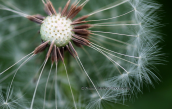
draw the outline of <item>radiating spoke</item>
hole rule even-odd
[[[70,88],[73,100],[75,108],[76,109],[77,109],[77,107],[75,101],[75,100],[72,89],[68,75],[65,63],[63,63],[63,64],[65,68],[66,74]]]
[[[36,93],[39,83],[40,80],[45,66],[48,60],[48,59],[47,57],[45,61],[42,69],[38,79],[37,82],[34,93],[32,99],[30,107],[30,109],[33,109],[33,106],[35,98]]]
[[[51,73],[51,72],[53,65],[52,63],[51,66],[47,79],[45,87],[44,98],[44,100],[43,109],[45,109],[45,106],[46,94],[47,87]]]

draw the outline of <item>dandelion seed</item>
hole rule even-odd
[[[2,92],[2,88],[1,87],[0,94],[0,108],[4,108],[9,109],[7,108],[11,109],[22,108],[26,108],[24,101],[25,100],[21,97],[24,95],[22,95],[18,97],[14,96],[13,94],[13,90],[10,92],[9,93],[9,95],[5,95],[8,94],[7,92],[6,94]],[[7,90],[9,90],[8,87]],[[5,97],[9,96],[8,97],[8,98]]]

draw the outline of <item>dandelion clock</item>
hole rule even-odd
[[[161,48],[158,47],[161,37],[156,30],[158,26],[160,26],[156,10],[159,9],[160,5],[150,0],[22,0],[4,0],[6,1],[0,0],[0,23],[1,27],[0,32],[0,47],[1,51],[0,56],[0,107],[4,109],[89,109],[103,109],[116,108],[111,105],[118,104],[124,105],[123,104],[137,95],[137,93],[142,92],[144,85],[153,85],[153,81],[159,82],[161,80],[156,76],[155,65],[160,63],[162,54],[160,52]]]

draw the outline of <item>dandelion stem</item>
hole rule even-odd
[[[137,59],[141,57],[139,57],[127,55],[113,51],[103,47],[91,42],[91,44],[92,44],[101,48],[110,52],[112,52],[116,54],[128,57],[136,58]]]
[[[81,5],[81,6],[85,6],[89,1],[90,0],[85,0]]]
[[[9,6],[16,10],[21,11],[18,7],[7,1],[2,1],[2,0],[0,1],[4,3],[4,4]]]
[[[128,74],[129,72],[123,67],[118,63],[112,59],[104,53],[102,52],[103,51],[98,48],[90,47],[92,48],[99,52],[109,59],[111,62],[116,64],[121,68]]]
[[[65,68],[66,74],[70,88],[73,100],[75,108],[76,109],[77,109],[74,97],[73,93],[70,82],[67,71],[64,61],[63,64]]]
[[[20,16],[27,17],[28,15],[18,11],[13,10],[4,6],[0,4],[0,9],[3,10],[9,11],[20,15]]]
[[[96,74],[97,77],[99,73],[98,69],[91,56],[84,47],[83,49],[84,51],[88,56],[93,65],[94,69],[97,73]],[[102,80],[102,76],[100,74],[98,79]]]
[[[8,100],[10,91],[15,77],[18,71],[26,62],[32,58],[35,54],[32,55],[21,64],[17,69],[12,79],[9,89],[6,100],[7,103]]]
[[[57,87],[57,63],[56,61],[56,65],[55,78],[55,101],[56,109],[57,109],[57,90],[58,92]]]
[[[93,22],[102,21],[109,20],[121,17],[130,13],[136,10],[132,10],[128,12],[118,16],[110,18],[97,20],[87,20]]]
[[[6,20],[13,18],[22,17],[18,15],[10,15],[12,16],[8,16],[0,19],[0,23]]]
[[[28,26],[30,27],[26,27],[21,30],[17,30],[17,33],[15,30],[13,34],[13,32],[7,36],[11,36],[9,37],[8,37],[3,40],[2,40],[1,44],[2,43],[10,39],[11,38],[12,38],[25,32],[29,32],[28,31],[36,28],[36,26]]]
[[[44,100],[43,109],[45,109],[45,105],[46,95],[46,91],[49,80],[51,74],[52,66],[53,68],[53,64],[52,62],[51,66],[47,79],[45,87],[44,98]]]
[[[102,23],[92,25],[95,27],[97,26],[106,27],[111,26],[109,27],[114,26],[137,26],[141,24],[112,24],[108,25],[106,24],[111,23],[113,22],[109,22],[107,23]]]
[[[35,79],[37,76],[37,75],[42,67],[44,63],[42,63],[38,71],[38,73],[37,71],[33,77],[33,79],[31,79],[31,81],[28,82],[22,90],[22,92],[25,92],[26,90],[29,91],[27,90],[30,85],[30,82],[33,82],[34,77]]]
[[[110,38],[106,36],[98,34],[92,33],[94,35],[106,38],[106,39],[113,40],[113,41],[121,43],[127,45],[134,46],[130,44],[116,39]]]
[[[100,33],[111,34],[118,35],[125,36],[138,37],[135,35],[130,35],[117,33],[109,32],[97,31],[90,31],[94,33]]]
[[[95,14],[101,12],[111,9],[118,6],[127,2],[129,0],[126,0],[118,4],[111,6],[107,8],[96,11],[88,15],[90,16]]]
[[[35,89],[32,100],[30,107],[30,109],[33,109],[33,105],[36,93],[39,83],[41,77],[45,66],[48,60],[48,59],[47,57],[44,63],[43,67],[39,76]]]
[[[86,76],[86,80],[89,86],[91,86],[91,85],[88,78],[86,74],[84,73],[85,75],[83,76]],[[76,60],[76,61],[80,68],[82,72],[84,72],[81,66],[77,59]]]
[[[114,55],[106,51],[102,50],[101,51],[115,57],[122,60],[135,65],[137,66],[139,65],[132,62],[127,60]],[[95,45],[91,45],[94,47],[98,49],[100,48],[93,46]]]
[[[2,72],[0,74],[1,75],[11,68],[17,64],[30,55],[34,53],[32,52],[30,53],[29,54],[25,56],[17,62]]]
[[[77,55],[77,60],[78,58],[79,62],[81,65],[85,73],[94,87],[100,98],[102,99],[101,95],[99,93],[96,87],[91,79],[85,69],[78,56]]]

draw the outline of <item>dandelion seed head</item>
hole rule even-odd
[[[17,87],[25,86],[22,93],[15,93],[16,97],[24,99],[22,96],[29,87],[28,95],[33,97],[29,109],[35,108],[43,104],[45,108],[55,108],[60,107],[65,108],[67,102],[71,108],[71,97],[73,100],[73,104],[76,109],[80,104],[76,102],[76,98],[80,92],[80,86],[85,86],[86,87],[81,93],[85,95],[83,99],[90,100],[88,105],[82,102],[87,109],[101,109],[108,102],[117,103],[126,100],[128,96],[132,95],[136,92],[140,92],[144,83],[148,84],[152,84],[151,78],[159,80],[157,76],[153,73],[152,69],[154,69],[153,65],[159,62],[160,59],[156,59],[162,54],[159,54],[158,41],[160,37],[154,29],[159,26],[159,22],[157,22],[158,17],[155,13],[155,10],[159,8],[159,5],[149,0],[120,0],[105,6],[107,1],[102,1],[104,8],[100,8],[99,5],[95,5],[97,2],[93,0],[89,3],[94,5],[87,6],[94,12],[86,12],[91,10],[84,7],[88,1],[77,0],[73,3],[69,0],[62,10],[61,5],[57,13],[53,3],[49,0],[41,0],[44,4],[44,9],[48,16],[47,17],[39,14],[33,15],[29,15],[24,13],[32,13],[33,9],[29,8],[24,12],[20,11],[16,8],[12,7],[10,8],[0,5],[1,9],[16,13],[36,23],[41,25],[39,33],[43,41],[32,53],[27,55],[26,57],[31,56],[27,58],[18,59],[26,53],[21,53],[22,50],[19,50],[13,47],[13,59],[17,62],[5,71],[6,71],[25,59],[24,64],[32,57],[42,52],[46,52],[46,49],[49,48],[45,60],[39,69],[35,70],[36,67],[24,67],[31,70],[16,76],[13,80],[22,81]],[[6,23],[11,25],[8,29],[12,36],[18,35],[26,32],[25,30],[17,31],[18,25],[14,24]],[[27,42],[20,41],[18,48],[26,49],[29,42],[28,39]],[[50,56],[52,64],[47,79],[47,69],[46,65],[48,61]],[[75,64],[70,58],[66,58],[66,52],[70,53],[76,60]],[[3,100],[2,104],[7,105],[15,104],[12,102]],[[86,52],[82,52],[81,49],[75,50],[75,47],[82,48]],[[64,71],[60,69],[65,69],[66,77],[62,75]],[[56,63],[56,70],[53,70],[53,64]],[[69,85],[70,90],[66,91],[66,86]],[[61,61],[63,62],[64,68],[60,65]],[[4,30],[2,29],[1,34],[5,34]],[[45,85],[44,96],[42,93]],[[71,73],[68,78],[68,72],[72,72]],[[40,4],[34,1],[34,4]],[[94,10],[95,8],[99,8],[99,10]],[[91,61],[87,63],[82,61]],[[7,39],[4,37],[0,37],[1,42],[1,38]],[[94,91],[90,89],[94,87]],[[72,93],[75,89],[76,93]],[[35,62],[41,61],[39,59]],[[39,96],[41,99],[37,100]],[[106,60],[102,57],[105,56]],[[6,78],[2,78],[3,81]],[[73,84],[77,82],[77,85]],[[34,90],[34,94],[31,90]]]
[[[41,28],[40,32],[42,40],[47,41],[51,41],[51,43],[54,39],[55,40],[54,44],[58,47],[64,46],[68,44],[72,37],[72,31],[71,31],[73,27],[71,24],[72,22],[71,20],[66,18],[67,17],[62,17],[61,14],[56,14],[58,15],[49,16],[44,20],[42,26],[41,24]]]

